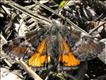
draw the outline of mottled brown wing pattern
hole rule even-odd
[[[32,47],[30,43],[24,38],[22,37],[18,37],[20,38],[16,38],[7,42],[7,43],[2,46],[2,48],[6,54],[7,54],[12,58],[19,57],[19,58],[23,57],[26,53],[29,54],[31,54],[32,50],[31,52],[31,47]]]
[[[80,61],[84,61],[93,59],[93,58],[97,57],[97,55],[101,53],[104,48],[104,44],[96,40],[95,40],[92,38],[88,36],[86,36],[82,37],[76,44],[75,47],[74,52]]]

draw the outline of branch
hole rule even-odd
[[[86,31],[82,29],[71,21],[67,18],[60,14],[57,14],[54,10],[47,6],[43,4],[41,4],[37,2],[37,3],[35,1],[35,4],[39,4],[40,6],[46,9],[54,14],[58,16],[64,20],[66,20],[69,24],[73,26],[77,29],[89,35],[90,36]]]
[[[106,24],[106,21],[104,22],[93,29],[88,33],[91,34],[95,31],[100,27],[105,24]]]
[[[26,65],[24,61],[20,60],[16,61],[23,67],[25,71],[29,73],[34,79],[35,80],[44,80],[40,78],[31,68]]]
[[[16,9],[21,12],[22,12],[27,15],[35,19],[36,20],[38,20],[48,24],[49,25],[51,25],[51,20],[48,19],[36,13],[33,13],[31,10],[27,9],[20,5],[10,0],[11,1],[6,2],[8,3],[5,3],[12,7]]]

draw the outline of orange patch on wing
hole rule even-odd
[[[28,63],[30,66],[37,67],[41,67],[45,66],[46,63],[47,65],[50,61],[50,55],[46,54],[45,52],[47,47],[46,43],[46,39],[44,39],[39,45],[37,49],[30,59],[29,58]],[[75,57],[72,53],[68,45],[65,41],[66,40],[62,39],[61,40],[59,43],[59,47],[60,53],[59,58],[59,62],[63,64],[63,66],[68,66],[69,67],[74,66],[78,66],[80,63],[80,61],[76,58]]]
[[[80,63],[80,61],[76,58],[75,57],[72,53],[68,45],[65,41],[65,40],[62,39],[60,42],[60,45],[59,43],[60,46],[59,45],[60,50],[61,53],[59,57],[59,61],[64,65],[62,66],[69,66],[67,67],[72,66],[78,66]]]
[[[48,64],[46,63],[50,62],[50,56],[49,56],[45,54],[44,55],[44,50],[45,50],[47,46],[46,45],[46,39],[44,39],[39,45],[37,49],[30,59],[29,58],[28,63],[30,66],[37,67],[42,67],[46,65],[44,64]]]

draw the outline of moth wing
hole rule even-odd
[[[74,56],[70,49],[68,45],[65,41],[64,39],[61,39],[59,46],[60,46],[60,51],[61,53],[59,57],[60,64],[61,62],[63,66],[69,66],[67,67],[74,66],[78,66],[80,63],[78,59]]]
[[[46,40],[43,40],[38,46],[38,47],[35,52],[28,61],[28,65],[35,67],[44,67],[50,60],[50,56],[48,56],[45,52],[47,45],[46,44]]]

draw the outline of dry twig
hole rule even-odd
[[[18,60],[18,63],[23,67],[25,71],[29,73],[34,79],[35,80],[44,80],[40,78],[33,70],[24,63],[24,61],[20,60]]]

